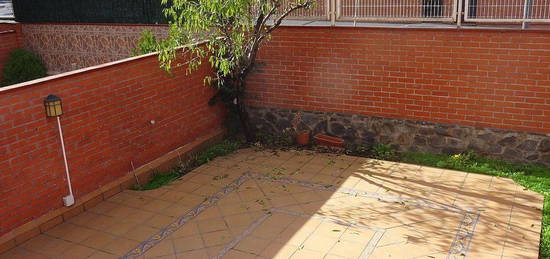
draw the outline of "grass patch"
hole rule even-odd
[[[182,176],[181,175],[177,170],[173,169],[168,172],[158,173],[154,173],[150,180],[146,185],[140,186],[137,185],[132,189],[137,190],[141,190],[143,191],[156,189],[164,185],[170,184],[172,182]]]
[[[143,191],[156,189],[162,186],[169,184],[196,168],[212,160],[217,157],[228,155],[241,147],[241,142],[227,140],[226,141],[210,147],[194,155],[184,163],[177,166],[166,172],[160,172],[153,174],[150,180],[147,184],[141,186],[137,185],[133,186],[133,190],[138,190]]]
[[[401,155],[399,161],[409,163],[462,171],[509,178],[528,189],[545,195],[540,250],[540,258],[550,258],[550,168],[542,166],[529,164],[515,164],[505,161],[478,156],[472,152],[468,152],[456,155],[450,155],[422,153],[406,152]]]

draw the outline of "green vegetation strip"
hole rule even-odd
[[[537,165],[520,165],[500,160],[487,158],[479,156],[471,152],[455,155],[450,155],[407,152],[399,155],[398,161],[408,163],[469,172],[488,175],[510,178],[526,188],[545,195],[540,250],[540,258],[550,258],[550,168]]]
[[[227,140],[219,144],[210,147],[194,155],[183,164],[181,164],[166,172],[160,172],[153,174],[153,175],[148,183],[142,186],[136,185],[132,188],[135,190],[152,190],[171,183],[175,180],[186,174],[196,168],[220,156],[224,156],[229,154],[240,148],[241,144],[239,142]]]

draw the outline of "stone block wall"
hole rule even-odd
[[[257,131],[278,134],[291,127],[291,123],[296,114],[301,113],[302,121],[311,131],[313,136],[318,133],[322,133],[343,138],[349,143],[370,146],[380,143],[391,145],[400,151],[430,152],[434,153],[457,154],[466,151],[471,150],[484,155],[515,161],[543,164],[550,166],[550,136],[545,134],[486,128],[412,120],[378,117],[353,114],[313,111],[296,110],[281,108],[257,107],[250,107],[249,111],[252,123]]]

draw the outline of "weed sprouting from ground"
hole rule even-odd
[[[208,148],[191,156],[188,160],[166,172],[158,172],[153,174],[149,182],[142,186],[134,185],[133,190],[152,190],[171,183],[175,180],[186,174],[196,168],[212,160],[217,157],[228,155],[241,147],[241,142],[227,140],[223,142]]]

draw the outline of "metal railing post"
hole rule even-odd
[[[464,1],[469,1],[467,0],[456,0],[454,1],[458,1],[457,19],[457,28],[461,28],[462,23],[463,11],[463,7]],[[468,17],[468,3],[466,3],[466,7],[464,12],[464,16],[465,18]]]
[[[523,20],[522,25],[522,29],[526,29],[528,24],[526,20],[527,20],[530,14],[530,9],[532,5],[532,4],[531,0],[525,0],[524,5]]]
[[[353,23],[354,21],[354,26],[356,26],[357,18],[357,13],[359,4],[359,0],[355,0],[354,7],[354,16]]]
[[[330,0],[329,3],[330,3],[329,6],[330,13],[331,25],[334,26],[336,25],[336,19],[337,11],[336,7],[337,5],[336,1],[338,0]],[[339,0],[338,1],[339,3]]]

